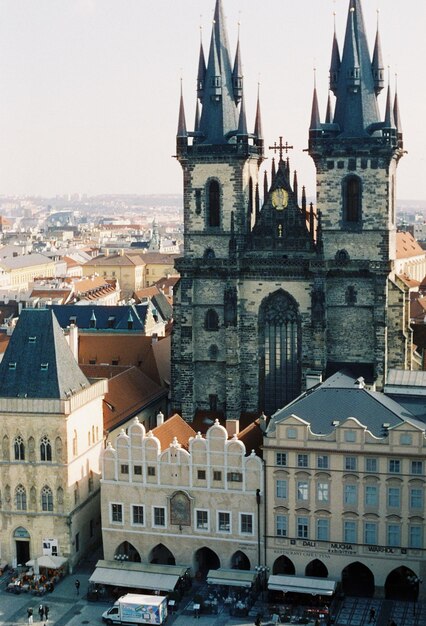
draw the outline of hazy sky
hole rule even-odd
[[[180,165],[174,160],[180,81],[182,75],[188,129],[192,131],[195,106],[195,86],[201,25],[204,48],[207,56],[215,0],[0,0],[0,194],[127,193],[180,193],[183,187]],[[265,145],[270,145],[281,135],[295,147],[290,162],[298,171],[300,184],[305,184],[309,195],[314,193],[314,167],[306,152],[313,86],[313,66],[317,67],[317,82],[322,118],[325,113],[334,11],[340,45],[343,41],[348,0],[223,0],[232,54],[234,54],[239,23],[249,129],[253,128],[257,85],[260,80],[262,114]],[[371,50],[374,42],[378,8],[385,65],[391,65],[392,86],[396,71],[405,145],[408,153],[399,165],[398,198],[426,199],[426,36],[426,3],[422,0],[362,0]],[[380,97],[383,112],[385,95]]]

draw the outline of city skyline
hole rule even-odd
[[[188,129],[192,129],[194,121],[200,25],[205,55],[208,55],[214,0],[183,0],[182,4],[166,0],[154,4],[144,0],[129,0],[124,5],[116,0],[66,0],[59,6],[52,0],[3,0],[0,4],[0,195],[54,195],[68,193],[136,193],[143,194],[180,193],[182,188],[181,167],[173,160],[181,83],[183,89]],[[257,90],[259,82],[265,146],[271,145],[282,135],[294,148],[290,155],[292,168],[298,169],[299,184],[306,185],[308,195],[314,195],[315,167],[306,153],[314,77],[314,66],[322,120],[325,112],[333,30],[333,12],[336,11],[336,29],[340,47],[343,42],[348,0],[323,0],[320,11],[315,0],[294,3],[269,0],[259,11],[236,0],[223,0],[231,48],[234,54],[239,29],[249,130],[253,128]],[[410,20],[401,28],[401,7],[376,0],[362,1],[371,53],[374,42],[378,9],[384,61],[389,70],[393,92],[396,72],[405,146],[408,153],[401,162],[398,175],[398,198],[426,199],[425,158],[422,150],[425,136],[421,123],[424,94],[422,59],[426,57],[426,46],[420,29],[426,17],[426,7],[418,0],[411,0]],[[379,101],[383,116],[385,97],[382,93]],[[268,169],[273,152],[266,150]]]

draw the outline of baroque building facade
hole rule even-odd
[[[207,62],[201,44],[197,82],[197,113],[193,132],[187,129],[183,99],[180,104],[176,154],[184,175],[184,255],[175,262],[181,277],[175,296],[172,365],[172,400],[174,409],[190,422],[198,410],[214,410],[236,420],[243,414],[274,413],[306,389],[310,377],[317,379],[349,365],[382,387],[388,367],[411,368],[411,339],[405,314],[406,291],[394,281],[396,169],[404,149],[397,97],[393,102],[389,87],[384,121],[380,116],[377,98],[384,86],[384,70],[378,33],[372,58],[369,54],[360,0],[351,0],[342,55],[334,36],[329,86],[335,95],[335,108],[329,101],[325,122],[320,119],[316,90],[313,99],[308,148],[317,170],[317,207],[307,206],[304,189],[299,195],[297,177],[291,175],[286,145],[280,137],[277,166],[273,165],[271,179],[259,180],[259,169],[265,157],[259,101],[253,132],[248,131],[245,109],[240,45],[232,63],[223,14],[222,0],[217,0]]]

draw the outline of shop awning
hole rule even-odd
[[[222,568],[215,570],[209,570],[207,577],[208,584],[225,585],[239,587],[251,587],[255,580],[257,575],[256,571],[245,570],[227,569]]]
[[[25,564],[28,566],[33,567],[37,565],[48,569],[58,569],[67,563],[67,559],[64,557],[53,555],[43,555],[36,558],[37,559],[32,559]]]
[[[188,568],[179,566],[170,566],[164,565],[109,561],[98,561],[96,568],[89,581],[93,583],[138,589],[143,589],[165,591],[173,591],[180,577],[185,575]]]
[[[273,590],[280,590],[284,592],[288,592],[314,595],[331,596],[334,594],[336,588],[337,582],[333,580],[322,578],[316,578],[289,576],[276,575],[271,575],[268,580],[268,589]]]

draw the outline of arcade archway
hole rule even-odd
[[[328,570],[324,563],[317,559],[315,559],[306,565],[305,572],[305,576],[310,577],[328,578]]]
[[[210,569],[220,569],[220,559],[214,551],[206,547],[198,549],[194,556],[195,568],[197,578],[204,578],[207,574]]]
[[[246,570],[250,570],[250,561],[246,555],[241,551],[237,551],[232,555],[231,560],[231,568],[233,569]]]
[[[374,576],[371,570],[363,564],[359,562],[355,562],[344,568],[342,572],[342,590],[345,595],[360,597],[374,597],[375,585]]]
[[[133,562],[141,562],[141,558],[139,553],[136,549],[130,542],[124,541],[116,548],[114,555],[114,560],[125,560]]]
[[[286,575],[295,575],[295,568],[293,562],[289,558],[284,555],[282,555],[276,559],[273,565],[272,573],[277,575],[281,574]]]
[[[419,585],[420,581],[416,574],[410,569],[404,566],[402,566],[390,572],[386,579],[385,586],[385,595],[386,599],[409,601],[416,602],[419,594]]]
[[[175,558],[173,554],[167,547],[160,543],[153,548],[150,553],[149,562],[164,565],[175,565],[176,563]]]

